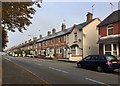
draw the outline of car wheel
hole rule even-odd
[[[77,64],[77,67],[80,68],[81,68],[81,64]]]
[[[98,72],[103,72],[103,71],[102,67],[98,66],[97,69]]]

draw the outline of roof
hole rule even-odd
[[[48,36],[43,37],[38,39],[37,42],[38,43],[42,41],[50,39],[61,36],[67,34],[71,32],[73,28],[71,28],[73,27],[69,28],[64,31],[60,31],[54,34],[52,34]]]
[[[14,49],[16,49],[22,47],[23,47],[34,44],[35,43],[39,43],[43,41],[51,39],[57,37],[65,35],[71,33],[73,29],[73,27],[71,27],[69,28],[64,31],[60,31],[54,34],[52,34],[48,36],[47,36],[37,39],[34,41],[24,44],[20,46],[15,47]],[[84,29],[82,28],[84,27],[96,19],[95,17],[94,19],[81,23],[75,26],[80,30]]]
[[[104,26],[110,24],[120,21],[120,9],[118,10],[117,10],[112,13],[99,24],[98,27]]]
[[[52,34],[48,36],[42,37],[44,38],[38,38],[40,39],[36,42],[38,43],[42,41],[50,39],[61,36],[67,34],[71,33],[73,29],[73,27],[71,27],[69,28],[64,31],[60,31],[54,34]],[[82,28],[84,27],[96,19],[96,18],[89,21],[87,21],[77,25],[75,26],[80,30],[84,29]]]
[[[94,19],[87,21],[77,25],[77,28],[80,30],[84,29],[82,28],[84,27],[96,19],[95,17]]]

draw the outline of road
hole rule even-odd
[[[42,79],[50,83],[51,84],[74,84],[79,85],[79,84],[83,85],[84,84],[88,84],[92,86],[98,85],[109,86],[113,85],[113,84],[117,86],[119,85],[117,85],[119,82],[119,74],[118,72],[108,73],[102,73],[91,70],[90,70],[79,68],[76,67],[76,63],[63,62],[54,60],[47,60],[35,58],[19,57],[14,57],[6,56],[1,59],[6,60],[15,64],[21,67],[25,70]]]

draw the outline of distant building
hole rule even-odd
[[[117,56],[120,56],[120,10],[117,10],[113,12],[107,17],[98,25],[99,31],[99,42],[98,40],[99,46],[99,53],[102,54],[109,54]]]

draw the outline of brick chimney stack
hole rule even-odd
[[[52,34],[55,34],[56,33],[56,29],[54,27],[52,30]]]
[[[51,33],[50,30],[49,32],[48,30],[48,37]]]
[[[33,41],[31,40],[31,39],[27,41],[29,42]]]
[[[42,35],[40,35],[40,38],[42,38]]]
[[[87,20],[86,21],[92,20],[93,18],[93,14],[89,12],[88,12],[86,16],[87,16]]]
[[[27,44],[27,41],[25,41],[25,44]]]
[[[37,38],[38,37],[34,37],[33,40],[36,40]]]
[[[61,26],[63,32],[64,30],[65,32],[66,26],[63,22]]]

